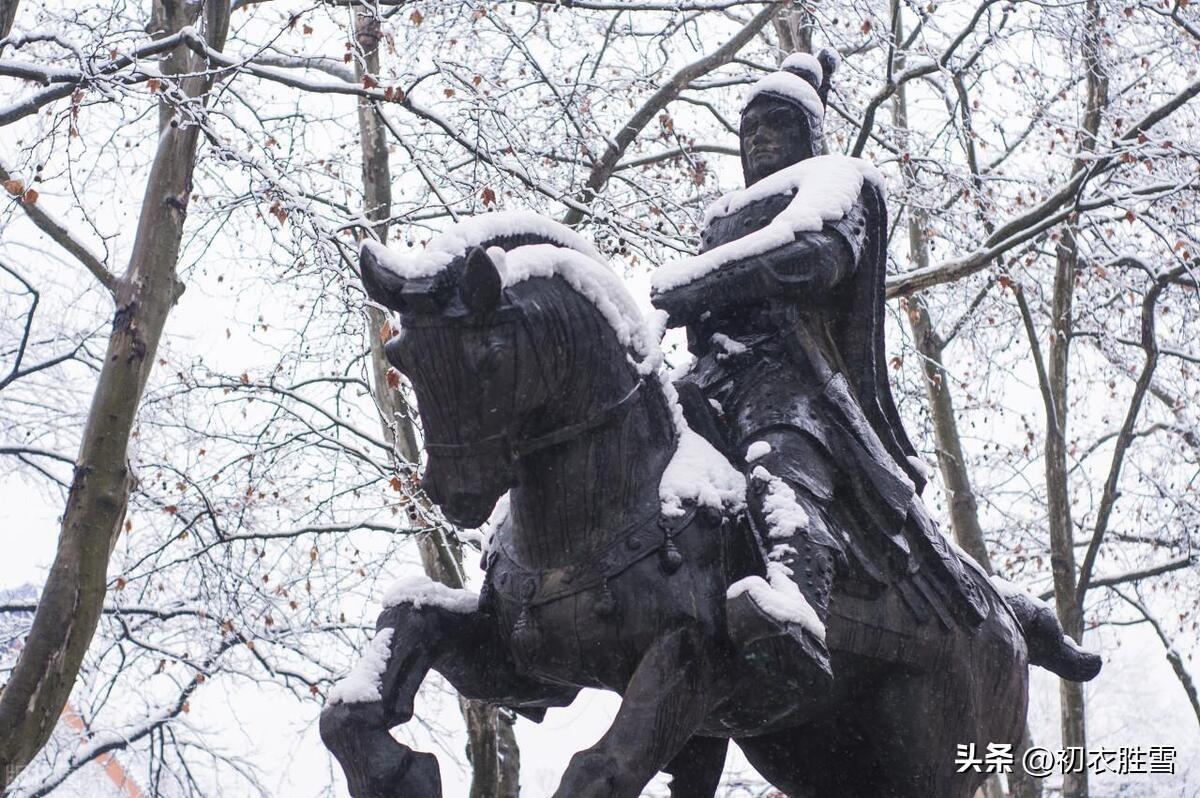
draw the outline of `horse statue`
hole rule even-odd
[[[416,690],[432,668],[461,694],[540,720],[548,707],[567,706],[582,687],[608,689],[623,696],[615,721],[595,745],[572,756],[555,798],[634,798],[660,770],[670,774],[673,798],[711,798],[716,792],[731,738],[763,777],[790,796],[968,798],[985,774],[953,767],[957,744],[1018,743],[1024,725],[1030,657],[1077,679],[1099,666],[1067,643],[1051,610],[1017,594],[1007,598],[961,553],[985,617],[970,629],[911,612],[899,587],[867,595],[846,578],[833,581],[828,623],[822,623],[789,581],[772,579],[766,541],[747,513],[745,463],[732,463],[700,433],[704,409],[678,396],[663,367],[653,316],[648,324],[614,271],[579,234],[531,213],[486,213],[454,226],[419,253],[397,253],[371,242],[361,248],[361,276],[369,298],[400,315],[399,333],[386,344],[387,359],[408,378],[416,395],[428,460],[420,484],[451,522],[471,528],[492,517],[481,593],[450,589],[419,577],[404,580],[387,594],[374,638],[357,667],[331,691],[320,721],[321,738],[342,765],[354,798],[437,798],[442,795],[437,759],[395,741],[388,730],[411,720]],[[731,635],[748,602],[783,622],[798,624],[829,647],[834,680],[793,664],[786,636]]]

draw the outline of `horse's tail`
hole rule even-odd
[[[1078,682],[1089,681],[1099,673],[1102,663],[1101,657],[1080,647],[1070,636],[1066,635],[1054,611],[1048,606],[1022,591],[1002,591],[1006,602],[1016,616],[1027,644],[1030,663],[1044,668],[1069,681]]]

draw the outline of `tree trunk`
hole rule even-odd
[[[948,372],[944,365],[944,343],[936,331],[934,323],[920,294],[908,298],[908,318],[916,347],[922,356],[926,390],[937,450],[938,466],[948,498],[951,527],[957,543],[990,574],[994,572],[987,550],[978,514],[978,505],[973,490],[958,428]],[[928,262],[928,251],[922,234],[919,214],[910,213],[908,226],[910,243],[918,269]]]
[[[65,706],[98,623],[106,591],[107,565],[123,524],[132,477],[127,461],[128,445],[142,395],[167,317],[183,288],[175,272],[190,191],[200,129],[176,119],[164,125],[148,179],[130,261],[116,293],[116,311],[104,361],[91,404],[62,521],[58,548],[22,652],[0,699],[0,788],[7,786],[49,739]],[[206,37],[211,48],[222,49],[228,22],[227,3],[205,6]],[[168,56],[177,68],[163,73],[202,72],[204,66],[182,46]],[[199,75],[182,82],[181,89],[193,98],[205,94],[211,82]]]
[[[1065,632],[1081,643],[1084,630],[1081,597],[1077,595],[1073,532],[1070,509],[1066,452],[1069,347],[1073,329],[1072,312],[1074,287],[1079,258],[1078,241],[1068,225],[1056,250],[1056,265],[1051,314],[1052,331],[1049,351],[1048,378],[1057,417],[1056,433],[1048,436],[1046,459],[1048,498],[1051,527],[1051,555],[1057,613]],[[1108,80],[1101,53],[1101,18],[1098,0],[1088,0],[1080,31],[1087,89],[1081,127],[1080,154],[1074,165],[1075,173],[1087,168],[1087,154],[1094,152],[1108,98]],[[1086,747],[1085,699],[1082,684],[1062,681],[1060,686],[1063,747]],[[1089,794],[1087,768],[1078,773],[1064,774],[1063,798],[1085,798]]]
[[[1065,229],[1063,239],[1057,249],[1051,313],[1051,330],[1047,367],[1051,404],[1047,409],[1048,418],[1045,460],[1052,569],[1056,610],[1064,631],[1080,643],[1083,635],[1082,609],[1076,598],[1076,571],[1072,517],[1070,503],[1065,429],[1067,420],[1069,348],[1072,331],[1072,307],[1077,251],[1072,233]],[[1085,709],[1082,684],[1061,680],[1060,688],[1063,747],[1084,747],[1086,743]],[[1086,798],[1088,791],[1087,771],[1064,774],[1063,798]]]
[[[0,39],[7,37],[14,23],[19,3],[19,0],[0,0]],[[2,55],[4,47],[0,46],[0,55]]]
[[[519,754],[510,716],[483,703],[463,700],[461,704],[468,734],[467,756],[473,771],[469,798],[516,798],[519,787]],[[391,210],[391,182],[386,132],[373,103],[361,99],[357,109],[361,139],[364,204],[367,218],[375,222],[374,231],[380,242],[386,242]],[[417,463],[419,456],[414,425],[404,398],[387,384],[388,365],[379,333],[384,326],[385,316],[376,308],[368,308],[373,396],[380,411],[384,434],[392,445],[398,462]],[[431,579],[454,588],[465,587],[461,547],[453,536],[440,528],[419,534],[418,546],[424,569]],[[355,11],[355,31],[361,57],[355,61],[358,81],[369,75],[377,77],[379,70],[380,19],[372,9],[364,8]]]
[[[791,53],[813,53],[813,43],[812,39],[813,23],[812,12],[805,3],[785,9],[775,16],[773,23],[778,38],[779,46],[778,62],[780,63]]]
[[[908,298],[907,315],[917,348],[923,358],[922,368],[937,450],[938,465],[949,500],[949,511],[952,532],[958,544],[990,574],[994,573],[979,520],[978,509],[957,423],[948,372],[944,365],[944,342],[937,332],[936,327],[921,296],[916,293]],[[1008,776],[1013,798],[1041,798],[1042,781],[1030,775],[1023,768],[1023,753],[1031,744],[1031,733],[1026,722],[1017,751],[1013,770]],[[928,244],[924,235],[926,217],[922,209],[909,205],[906,215],[910,253],[915,269],[927,268],[930,263]],[[906,133],[908,129],[906,88],[902,86],[897,91],[892,109],[897,129]],[[993,775],[980,790],[983,798],[1003,797],[999,777]],[[902,178],[911,192],[917,179],[911,160],[901,165]],[[896,15],[893,31],[897,39],[901,38],[903,29],[899,6],[894,3],[892,12]]]

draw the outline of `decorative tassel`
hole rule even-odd
[[[602,586],[600,594],[595,603],[594,608],[597,615],[604,619],[610,619],[616,616],[618,607],[615,597],[612,593],[607,579],[605,579]]]
[[[526,662],[532,661],[535,657],[540,644],[540,635],[536,622],[532,617],[529,606],[524,605],[512,631],[512,644],[519,656]]]
[[[668,538],[660,551],[660,567],[663,572],[668,575],[674,574],[681,566],[683,562],[683,557],[672,539]]]
[[[491,605],[493,598],[494,590],[490,576],[486,574],[480,591],[479,604],[480,609],[486,612]]]

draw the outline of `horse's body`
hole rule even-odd
[[[680,517],[662,515],[659,484],[679,444],[679,417],[659,376],[634,363],[608,316],[560,275],[529,278],[506,286],[478,248],[436,278],[402,281],[364,250],[364,278],[373,297],[403,312],[404,334],[389,345],[389,358],[410,377],[417,394],[430,456],[423,485],[452,521],[477,526],[511,485],[509,513],[496,527],[487,556],[488,572],[477,610],[452,601],[398,599],[378,619],[391,655],[380,677],[379,700],[331,702],[322,715],[321,734],[345,769],[355,798],[432,798],[441,794],[436,759],[396,743],[387,730],[411,718],[414,694],[430,668],[442,673],[463,696],[510,707],[537,719],[545,707],[567,705],[582,687],[606,688],[624,696],[614,724],[596,745],[574,756],[555,795],[560,798],[636,796],[659,770],[672,773],[672,796],[711,796],[719,782],[728,739],[734,739],[763,776],[791,796],[967,798],[984,777],[978,772],[955,773],[956,744],[1018,743],[1026,707],[1027,653],[1020,626],[1000,596],[979,576],[991,614],[974,630],[915,623],[895,591],[864,599],[851,584],[836,584],[827,634],[835,675],[833,691],[818,692],[780,656],[775,637],[735,650],[727,630],[727,586],[764,568],[761,553],[738,515],[694,500]]]

